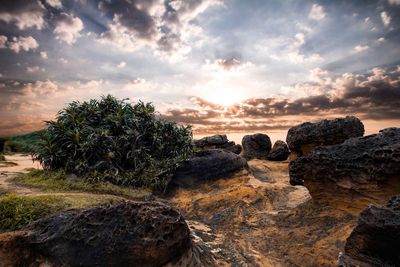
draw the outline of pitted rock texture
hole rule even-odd
[[[14,244],[14,250],[23,251],[20,256],[20,263],[15,258],[15,266],[36,266],[35,262],[46,262],[48,266],[162,266],[172,261],[179,260],[180,256],[187,252],[192,247],[188,227],[180,213],[168,206],[157,202],[128,202],[116,205],[100,207],[82,210],[72,210],[44,219],[39,220],[30,227],[30,234],[20,235],[15,243],[8,240],[8,244]]]
[[[277,161],[282,161],[287,159],[290,153],[289,149],[287,145],[284,141],[278,140],[274,143],[274,145],[267,157],[268,160]]]
[[[308,154],[317,147],[329,145],[339,144],[352,137],[356,137],[363,136],[364,132],[364,126],[360,120],[353,116],[348,116],[344,118],[339,118],[332,120],[324,120],[314,123],[307,122],[291,128],[288,130],[286,141],[291,151],[301,155]]]
[[[308,180],[327,181],[335,184],[347,189],[362,189],[369,186],[373,182],[383,182],[392,176],[400,175],[400,128],[387,128],[376,134],[363,137],[353,138],[347,140],[341,144],[323,147],[317,149],[309,155],[300,157],[290,163],[289,167],[290,179],[291,184],[296,185],[301,185]]]
[[[226,135],[214,135],[212,136],[207,136],[202,138],[198,140],[194,140],[194,146],[198,148],[203,150],[214,149],[223,149],[232,152],[236,154],[240,154],[242,150],[242,148],[240,144],[235,144],[235,142],[233,141],[229,141]]]
[[[400,266],[400,255],[399,251],[400,245],[400,196],[396,196],[389,201],[386,206],[382,207],[370,206],[361,213],[357,225],[346,241],[345,250],[345,262],[344,266],[390,266]]]
[[[249,135],[245,135],[242,140],[243,154],[244,157],[248,159],[266,159],[271,149],[271,142],[269,136],[265,134],[257,133],[258,134]]]
[[[182,166],[178,168],[171,182],[172,185],[176,185],[182,187],[190,187],[195,186],[204,182],[221,178],[226,178],[239,171],[247,168],[248,167],[246,159],[234,153],[222,150],[213,149],[211,150],[205,150],[197,152],[186,162]]]

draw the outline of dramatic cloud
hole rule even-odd
[[[293,90],[307,91],[309,95],[296,99],[284,97],[256,98],[246,100],[228,107],[218,105],[194,96],[190,99],[198,108],[192,108],[170,109],[165,113],[165,117],[184,123],[193,125],[198,132],[226,131],[230,132],[254,130],[283,129],[291,126],[297,122],[294,118],[320,119],[321,114],[325,117],[340,116],[351,114],[357,115],[363,119],[400,119],[400,112],[398,108],[400,101],[400,72],[398,68],[391,69],[373,68],[371,72],[363,75],[358,75],[347,73],[335,78],[330,77],[328,72],[321,69],[313,69],[310,74],[311,81],[294,85]]]
[[[56,19],[55,28],[53,32],[56,34],[56,39],[60,40],[70,45],[71,45],[76,42],[76,40],[80,37],[80,33],[83,29],[83,23],[80,18],[64,13],[61,13],[59,17]]]
[[[191,50],[185,42],[194,34],[198,33],[198,27],[192,25],[191,21],[199,14],[203,12],[210,6],[221,4],[220,0],[179,1],[143,0],[135,0],[133,1],[121,0],[115,1],[101,1],[98,8],[113,20],[108,25],[108,30],[100,35],[100,40],[104,42],[109,42],[129,51],[134,51],[145,46],[149,47],[154,50],[159,55],[167,54],[172,55],[176,54],[175,57],[182,57]]]
[[[354,51],[357,52],[361,52],[367,50],[368,50],[369,46],[365,45],[358,45],[354,47]]]
[[[388,0],[391,5],[400,5],[400,0]]]
[[[318,21],[323,19],[324,17],[325,19],[326,14],[324,9],[323,6],[321,6],[317,4],[313,4],[311,9],[309,13],[309,18],[313,20],[317,20]]]
[[[61,0],[46,0],[46,3],[52,7],[55,8],[60,9],[62,8],[62,4]]]
[[[126,62],[125,61],[121,61],[117,66],[119,68],[124,68],[126,66]]]
[[[46,59],[48,59],[48,55],[46,51],[41,51],[40,54],[41,58]]]
[[[44,25],[44,19],[43,17],[45,9],[39,0],[32,0],[28,1],[24,0],[2,0],[0,7],[0,21],[3,21],[7,23],[14,23],[18,28],[22,30],[27,28],[34,27],[37,29],[42,29]]]
[[[25,37],[22,36],[18,37],[13,37],[8,43],[8,45],[9,49],[10,49],[16,53],[18,53],[21,51],[27,51],[35,49],[40,46],[39,45],[35,39],[31,36]]]
[[[4,48],[8,47],[6,45],[8,38],[6,36],[2,35],[0,35],[0,48]]]

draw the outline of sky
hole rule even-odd
[[[134,102],[140,100],[153,103],[162,117],[192,126],[195,134],[286,131],[290,127],[303,122],[354,115],[364,122],[368,134],[387,127],[400,127],[400,0],[311,0],[186,0],[2,0],[0,6],[0,136],[20,134],[43,128],[45,120],[54,119],[57,111],[73,100],[83,101],[109,94]]]

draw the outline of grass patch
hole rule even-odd
[[[61,171],[35,170],[26,174],[21,174],[12,180],[19,185],[32,187],[41,189],[41,190],[49,192],[88,192],[100,194],[107,194],[126,197],[132,199],[141,199],[151,194],[150,190],[119,186],[106,182],[100,182],[94,183],[86,182],[65,174],[65,172]]]
[[[7,191],[3,188],[0,187],[0,197],[7,194]]]
[[[40,196],[32,197],[18,196],[14,194],[11,194],[0,199],[0,230],[2,231],[15,230],[20,229],[24,226],[38,219],[50,214],[61,210],[67,207],[67,204],[60,197],[54,196]]]

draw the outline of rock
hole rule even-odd
[[[243,154],[245,158],[250,159],[255,158],[262,159],[266,159],[271,149],[271,142],[269,137],[265,134],[257,133],[258,134],[249,135],[245,135],[242,140]]]
[[[372,181],[383,181],[387,179],[392,175],[400,175],[400,128],[388,128],[381,131],[377,134],[361,137],[348,139],[344,143],[336,145],[321,147],[317,149],[309,155],[300,157],[290,163],[289,168],[290,178],[291,184],[303,184],[305,180],[320,180],[324,179],[338,183],[346,181],[346,186],[355,189],[363,185]]]
[[[168,206],[157,202],[127,202],[118,205],[98,207],[84,210],[71,210],[36,222],[30,228],[29,234],[20,235],[15,243],[8,241],[6,245],[14,245],[13,250],[25,252],[19,255],[20,259],[15,259],[14,266],[37,266],[33,264],[38,261],[49,263],[45,266],[162,266],[172,261],[179,260],[180,256],[187,252],[192,247],[188,227],[180,213]],[[3,246],[0,240],[0,251]]]
[[[183,187],[191,187],[199,183],[220,178],[227,178],[236,172],[247,168],[247,161],[238,155],[224,150],[213,149],[211,150],[205,150],[197,152],[186,162],[180,167],[176,171],[171,183]]]
[[[198,148],[203,150],[206,149],[223,149],[232,152],[236,154],[240,154],[242,150],[242,149],[241,145],[237,144],[233,141],[228,140],[226,135],[215,135],[211,136],[207,136],[202,138],[198,140],[194,140],[194,146]]]
[[[314,123],[307,122],[289,129],[287,136],[286,141],[291,151],[293,151],[301,155],[310,153],[314,149],[320,146],[339,144],[352,137],[356,137],[363,136],[364,132],[364,127],[361,121],[357,118],[353,116],[348,116],[344,118],[339,118],[332,120],[324,120]]]
[[[344,143],[330,146],[321,147],[315,150],[309,155],[300,157],[289,163],[290,184],[295,185],[305,185],[309,190],[314,199],[318,199],[326,198],[328,194],[332,200],[344,203],[347,201],[347,206],[354,208],[353,212],[357,213],[366,207],[369,203],[382,204],[386,202],[390,196],[400,193],[400,143],[400,128],[388,128],[381,131],[377,134],[367,136],[348,139]]]
[[[274,145],[267,157],[268,160],[277,161],[282,161],[287,159],[290,153],[289,149],[287,145],[284,141],[278,140],[277,140]]]
[[[371,206],[366,209],[361,213],[356,227],[347,239],[345,247],[345,266],[400,266],[400,255],[399,251],[400,245],[400,196],[396,196],[389,201],[386,206],[381,207]]]

